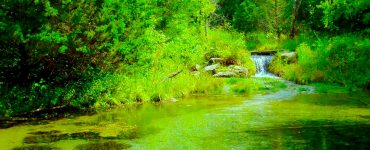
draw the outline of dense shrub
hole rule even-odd
[[[44,0],[42,1],[7,1],[1,6],[0,17],[0,43],[1,56],[0,67],[0,115],[13,115],[18,113],[64,105],[82,108],[97,107],[103,107],[138,101],[152,101],[165,100],[175,97],[182,97],[194,92],[206,93],[220,85],[220,81],[215,81],[206,74],[194,76],[191,70],[197,64],[204,68],[210,57],[220,57],[250,69],[251,74],[254,69],[253,64],[250,59],[250,55],[245,48],[242,34],[235,32],[229,33],[221,29],[213,29],[203,30],[207,23],[203,21],[215,10],[215,5],[208,0],[186,1],[177,0],[165,2],[161,1],[141,0],[137,1],[127,0],[86,1],[82,0],[70,1],[66,0],[52,1]],[[173,73],[179,74],[171,78]]]
[[[169,72],[184,68],[189,62],[196,63],[202,57],[202,53],[198,53],[199,46],[205,49],[199,42],[204,34],[200,28],[204,25],[203,19],[213,11],[214,5],[208,1],[173,1],[169,2],[145,0],[134,1],[130,0],[119,1],[117,0],[93,1],[75,0],[77,1],[63,0],[51,1],[47,0],[23,1],[19,0],[11,1],[6,0],[4,4],[0,5],[0,69],[0,101],[1,113],[11,114],[62,105],[71,105],[83,107],[90,107],[99,99],[111,99],[114,89],[123,80],[115,79],[117,73],[127,76],[132,76],[138,72],[153,73],[152,69],[158,69],[155,73],[162,71],[167,76]],[[171,63],[175,65],[159,67],[155,66]],[[175,69],[176,64],[183,64],[184,64]],[[173,46],[181,44],[179,49]],[[168,54],[170,57],[161,57]],[[187,36],[192,38],[187,40]],[[171,59],[160,60],[163,58]]]
[[[323,38],[313,43],[303,43],[297,48],[298,58],[298,64],[288,64],[282,60],[275,58],[270,67],[271,71],[289,80],[292,80],[301,83],[305,83],[318,81],[322,81],[341,84],[350,87],[365,87],[370,79],[370,72],[368,68],[370,65],[370,57],[368,54],[370,51],[369,47],[370,43],[368,38],[362,38],[358,35],[344,35],[331,38]]]
[[[330,67],[331,67],[328,76],[328,80],[334,82],[340,83],[349,86],[359,86],[363,87],[367,84],[370,79],[370,72],[369,68],[370,64],[370,55],[369,57],[370,49],[370,39],[359,39],[354,36],[345,36],[341,37],[334,38],[332,43],[329,47],[328,59]]]

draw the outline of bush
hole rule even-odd
[[[370,40],[357,35],[344,35],[331,38],[323,38],[311,43],[302,43],[297,47],[298,59],[298,63],[294,64],[288,64],[282,60],[279,60],[280,57],[275,57],[269,69],[273,72],[289,80],[306,84],[310,82],[316,82],[318,81],[334,83],[338,83],[350,88],[363,87],[367,86],[370,79],[370,72],[368,68],[370,65],[370,59],[369,55],[370,49]]]
[[[334,38],[332,43],[329,47],[329,52],[328,57],[329,63],[331,70],[329,70],[328,76],[330,77],[329,80],[338,83],[348,86],[354,86],[365,87],[370,79],[370,70],[368,69],[370,65],[370,55],[369,57],[370,49],[370,39],[360,39],[356,36],[350,35],[351,36],[338,37]]]
[[[272,33],[256,32],[250,32],[252,33],[247,33],[245,36],[245,43],[246,47],[250,50],[270,50],[278,48],[278,42],[276,38],[276,35]],[[281,40],[286,39],[286,37],[285,35],[281,35]]]
[[[225,61],[225,65],[239,65],[244,67],[248,69],[249,73],[249,75],[251,75],[255,74],[255,68],[253,63],[251,59],[249,58],[251,57],[244,44],[244,38],[243,34],[234,31],[228,32],[225,31],[221,29],[214,29],[216,30],[211,30],[205,42],[207,45],[207,47],[205,55],[205,61],[211,60],[209,59],[212,58],[221,58]]]
[[[44,1],[8,1],[0,6],[0,59],[0,82],[1,90],[0,109],[0,114],[12,115],[21,112],[27,112],[37,109],[43,109],[63,105],[77,106],[82,109],[97,105],[102,107],[142,100],[147,100],[157,95],[162,99],[174,96],[185,95],[191,92],[194,88],[195,79],[191,79],[188,69],[197,64],[204,63],[204,53],[209,50],[209,44],[200,29],[204,25],[200,20],[214,11],[214,5],[208,1],[173,1],[169,2],[145,1],[86,1],[82,0],[70,1]],[[180,70],[184,72],[173,80],[163,81],[172,73]],[[236,47],[234,41],[230,40],[224,45],[232,45]]]

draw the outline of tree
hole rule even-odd
[[[208,20],[211,13],[213,13],[215,10],[215,4],[211,3],[211,1],[207,0],[199,0],[200,2],[200,6],[201,6],[200,10],[200,14],[204,19],[204,25],[205,31],[205,35],[208,36],[208,30],[209,20]]]
[[[36,4],[31,1],[17,0],[5,0],[4,3],[0,5],[0,56],[1,59],[0,64],[0,82],[3,82],[5,84],[28,84],[32,76],[31,72],[32,70],[31,66],[29,62],[32,56],[30,54],[31,49],[26,45],[31,45],[29,35],[35,33],[39,32],[39,27],[48,19],[43,15],[45,12],[42,4]]]
[[[367,25],[368,23],[365,18],[369,15],[370,9],[370,4],[368,0],[359,0],[355,1],[345,0],[338,0],[334,1],[330,0],[324,0],[320,2],[320,4],[316,7],[320,8],[323,13],[323,15],[321,19],[323,24],[325,28],[329,29],[331,31],[347,31],[345,32],[352,31],[357,31],[367,29]]]
[[[264,15],[261,8],[262,8],[261,5],[251,0],[247,0],[243,2],[235,9],[235,12],[233,16],[232,24],[234,28],[241,30],[239,31],[249,32],[253,31],[261,29],[260,28],[259,24],[263,23],[264,17]]]
[[[265,28],[270,32],[276,33],[276,38],[278,43],[278,47],[280,47],[281,35],[286,27],[287,21],[285,14],[285,10],[287,6],[287,4],[285,0],[269,0],[264,6],[264,10],[267,15],[266,18]],[[269,10],[272,9],[272,11]]]
[[[293,6],[292,13],[291,27],[289,36],[291,37],[289,38],[294,38],[297,33],[297,31],[295,29],[295,24],[300,8],[302,1],[303,0],[291,0],[293,4],[291,5]]]

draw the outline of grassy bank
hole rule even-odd
[[[348,89],[353,90],[365,88],[369,85],[370,77],[370,72],[368,68],[370,64],[368,53],[370,52],[370,42],[369,38],[360,34],[346,34],[333,37],[322,37],[305,41],[297,45],[295,53],[298,55],[298,61],[294,62],[290,62],[286,59],[282,59],[281,54],[277,54],[270,66],[270,71],[288,80],[303,84],[307,84],[313,82],[321,82],[331,84],[336,84],[347,87]]]
[[[166,37],[163,39],[156,39],[158,43],[151,46],[151,53],[136,53],[136,62],[132,64],[119,63],[114,69],[114,71],[104,70],[90,70],[90,74],[84,74],[77,80],[61,80],[58,78],[42,78],[27,85],[9,84],[1,84],[0,87],[2,100],[0,102],[0,115],[10,116],[16,114],[33,111],[34,110],[52,108],[58,106],[71,106],[83,109],[96,107],[98,108],[137,102],[154,102],[187,96],[193,93],[208,93],[220,87],[225,81],[213,78],[211,74],[204,71],[203,68],[209,64],[211,58],[219,58],[225,61],[222,65],[238,65],[247,68],[249,77],[256,71],[244,44],[244,38],[242,34],[231,31],[225,31],[223,28],[210,30],[206,36],[196,28],[189,28],[180,33],[173,39],[166,41]],[[172,36],[165,34],[161,35],[170,37]]]

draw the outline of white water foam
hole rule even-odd
[[[256,69],[256,75],[255,73],[254,77],[264,77],[275,78],[279,78],[279,77],[269,72],[268,71],[268,67],[272,60],[272,56],[270,55],[252,55],[252,57],[251,58],[255,65]]]

